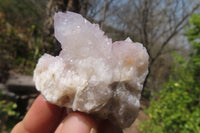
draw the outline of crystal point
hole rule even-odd
[[[79,111],[92,114],[103,119],[108,119],[123,128],[128,127],[132,124],[136,117],[139,109],[140,103],[139,101],[144,81],[148,72],[148,59],[149,57],[145,48],[139,43],[134,43],[129,37],[124,41],[119,41],[112,43],[112,40],[105,36],[103,31],[101,31],[98,25],[91,23],[80,15],[72,12],[63,13],[59,12],[55,14],[54,20],[55,36],[62,46],[62,50],[58,56],[53,56],[45,54],[40,58],[34,72],[34,79],[36,87],[44,96],[46,100],[52,103],[63,107],[70,108],[74,111]]]

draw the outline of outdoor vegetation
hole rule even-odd
[[[17,108],[17,104],[11,101],[3,99],[2,98],[3,96],[1,91],[0,93],[0,120],[1,118],[0,125],[0,130],[2,133],[6,132],[10,132],[10,131],[15,124],[19,121],[19,118],[18,118],[20,114],[15,109]]]
[[[190,42],[194,50],[190,56],[190,60],[186,61],[180,56],[175,56],[174,61],[175,63],[173,68],[174,76],[171,76],[169,82],[165,83],[159,93],[156,93],[156,98],[151,100],[149,108],[147,109],[147,113],[150,119],[140,125],[141,131],[148,133],[174,133],[172,132],[181,133],[196,133],[200,132],[200,81],[200,40],[199,42],[200,34],[200,15],[194,14],[191,18],[189,27],[186,28],[186,32],[185,34]]]
[[[144,84],[144,89],[142,93],[142,99],[146,99],[145,108],[141,108],[148,115],[148,120],[140,122],[140,126],[138,126],[138,132],[149,133],[200,133],[200,0],[106,0],[16,0],[0,0],[0,84],[5,84],[10,74],[19,74],[32,75],[35,66],[39,57],[46,52],[56,56],[61,49],[59,43],[54,39],[53,22],[53,16],[56,11],[63,11],[70,10],[81,14],[94,23],[99,23],[100,27],[105,31],[105,34],[113,39],[113,41],[122,40],[129,36],[133,40],[143,43],[147,49],[150,56],[149,62],[149,74],[147,79]],[[16,101],[9,97],[4,92],[4,88],[0,86],[0,132],[5,133],[9,132],[15,124],[23,118],[17,108],[18,106]]]

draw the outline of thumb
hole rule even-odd
[[[95,121],[91,118],[85,114],[78,112],[74,112],[70,114],[59,124],[59,125],[55,132],[56,133],[97,133],[97,127]]]

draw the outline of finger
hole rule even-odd
[[[97,133],[97,127],[95,122],[92,118],[85,114],[78,112],[72,112],[74,113],[69,114],[62,122],[57,129],[55,133]]]
[[[40,95],[35,101],[30,109],[23,120],[18,124],[14,127],[11,133],[49,133],[53,133],[61,120],[62,110],[62,109],[57,106],[51,104],[44,100],[42,95]]]

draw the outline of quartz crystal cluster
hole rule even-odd
[[[62,13],[64,12],[57,12],[54,17],[55,38],[62,44],[62,50],[58,56],[52,56],[48,54],[44,54],[39,60],[34,72],[34,81],[37,89],[44,95],[45,99],[51,103],[77,111],[88,113],[103,119],[108,119],[123,128],[129,127],[132,124],[136,117],[139,109],[140,104],[139,100],[141,95],[142,86],[148,72],[148,59],[149,57],[146,50],[141,43],[133,43],[129,37],[124,41],[119,41],[112,43],[111,39],[104,35],[104,31],[101,31],[98,24],[92,24],[80,15],[72,12]]]

